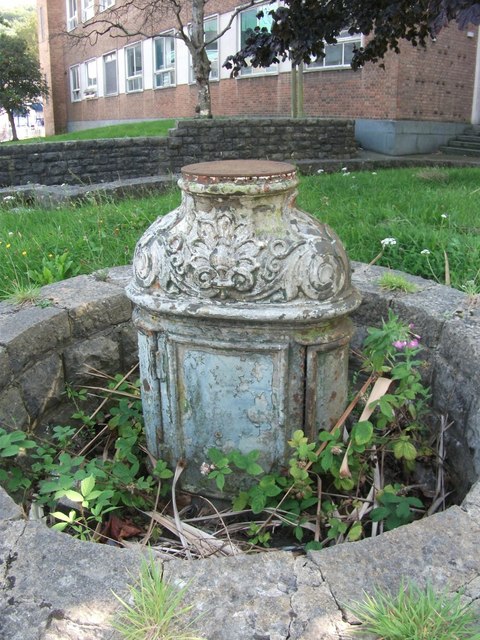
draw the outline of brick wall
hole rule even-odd
[[[362,70],[336,69],[311,71],[304,74],[305,115],[320,117],[435,120],[450,122],[470,122],[478,35],[476,29],[473,38],[453,25],[441,32],[436,42],[430,44],[426,51],[401,42],[401,55],[387,54],[384,70],[378,65],[368,64]],[[71,38],[52,38],[51,43],[53,95],[53,103],[59,103],[55,126],[58,132],[70,123],[77,125],[86,122],[175,117],[191,117],[195,115],[196,86],[183,84],[171,89],[148,90],[138,93],[71,103],[69,95],[68,67],[120,47],[139,38],[111,38],[108,34],[93,42],[81,42],[74,44]],[[275,75],[223,80],[211,83],[213,113],[218,116],[288,116],[290,112],[290,73],[280,73]],[[58,32],[65,19],[65,0],[48,0],[48,10],[51,20],[50,35]],[[239,5],[235,0],[211,0],[208,6],[208,15],[224,12]],[[175,26],[174,18],[165,14],[159,23],[151,22],[148,26],[152,35]],[[133,24],[138,20],[132,7],[126,19]],[[46,5],[46,0],[38,0],[40,5]],[[220,48],[220,58],[225,58]]]
[[[354,139],[354,122],[349,120],[270,118],[245,119],[193,120],[180,121],[167,138],[140,138],[65,142],[4,146],[0,146],[0,187],[25,184],[29,182],[50,185],[59,184],[94,183],[177,172],[185,164],[219,159],[252,158],[267,158],[271,160],[293,160],[332,158],[350,159],[356,155],[356,147]]]

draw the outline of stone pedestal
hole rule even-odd
[[[288,457],[287,442],[294,430],[301,429],[313,440],[320,429],[330,428],[344,409],[347,390],[348,343],[353,329],[347,315],[360,304],[359,294],[351,287],[349,262],[341,243],[331,229],[295,207],[297,181],[294,166],[283,163],[249,160],[205,163],[183,167],[180,185],[183,192],[181,207],[155,222],[137,244],[134,260],[134,277],[126,292],[135,305],[134,320],[138,329],[143,402],[148,447],[152,454],[174,464],[181,458],[187,462],[184,485],[199,490],[206,482],[199,469],[210,447],[222,449],[259,450],[264,468],[279,467]]]

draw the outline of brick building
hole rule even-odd
[[[357,72],[348,66],[353,46],[361,43],[360,36],[340,38],[337,46],[328,46],[325,60],[304,69],[304,107],[306,116],[355,118],[358,141],[365,147],[397,155],[432,150],[470,123],[480,123],[480,49],[478,45],[479,30],[460,31],[452,24],[425,50],[405,44],[400,55],[388,55],[384,68],[370,63]],[[196,99],[189,54],[183,42],[174,37],[174,17],[166,15],[151,25],[152,37],[113,38],[106,34],[92,43],[73,37],[83,33],[83,24],[107,15],[121,0],[37,0],[41,64],[52,92],[45,108],[47,134],[134,120],[194,116]],[[212,109],[215,116],[285,116],[290,114],[290,65],[287,61],[268,69],[247,69],[238,79],[232,79],[222,65],[227,56],[238,50],[246,30],[257,25],[258,6],[241,12],[221,39],[207,48],[212,65],[211,80]],[[205,24],[207,33],[219,32],[226,26],[233,10],[238,6],[238,0],[209,0]],[[134,22],[136,18],[133,9],[128,18]]]

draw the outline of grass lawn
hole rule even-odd
[[[108,138],[142,137],[155,136],[163,137],[168,135],[169,129],[174,128],[176,119],[164,119],[160,120],[138,122],[115,125],[84,130],[54,136],[24,139],[14,143],[11,142],[3,144],[22,144],[79,140],[103,139]]]
[[[382,250],[381,240],[388,237],[395,238],[397,244],[387,246],[377,264],[405,271],[444,283],[446,256],[448,261],[452,286],[474,293],[480,292],[480,168],[461,168],[457,169],[404,169],[367,172],[325,174],[301,178],[298,205],[335,229],[345,245],[351,259],[366,262],[373,260]],[[107,267],[130,263],[137,240],[156,217],[173,209],[180,201],[179,191],[173,192],[141,199],[129,199],[115,202],[105,198],[81,205],[49,210],[27,208],[9,200],[0,203],[0,297],[7,298],[17,289]]]

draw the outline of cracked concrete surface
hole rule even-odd
[[[282,551],[193,561],[172,560],[164,564],[164,575],[179,587],[189,584],[186,600],[193,605],[192,618],[200,616],[196,625],[198,634],[209,640],[348,640],[357,621],[347,606],[362,597],[363,590],[372,594],[374,588],[394,590],[407,578],[422,586],[428,582],[436,588],[453,592],[463,590],[465,602],[472,602],[480,617],[480,555],[478,551],[480,524],[476,517],[479,509],[480,483],[476,484],[464,502],[464,507],[452,507],[444,512],[387,533],[380,537],[330,548],[304,556]],[[47,528],[41,523],[23,520],[21,510],[0,489],[0,639],[5,640],[118,640],[119,636],[110,625],[119,606],[112,592],[128,598],[128,584],[138,573],[143,549],[119,549],[80,541]]]

